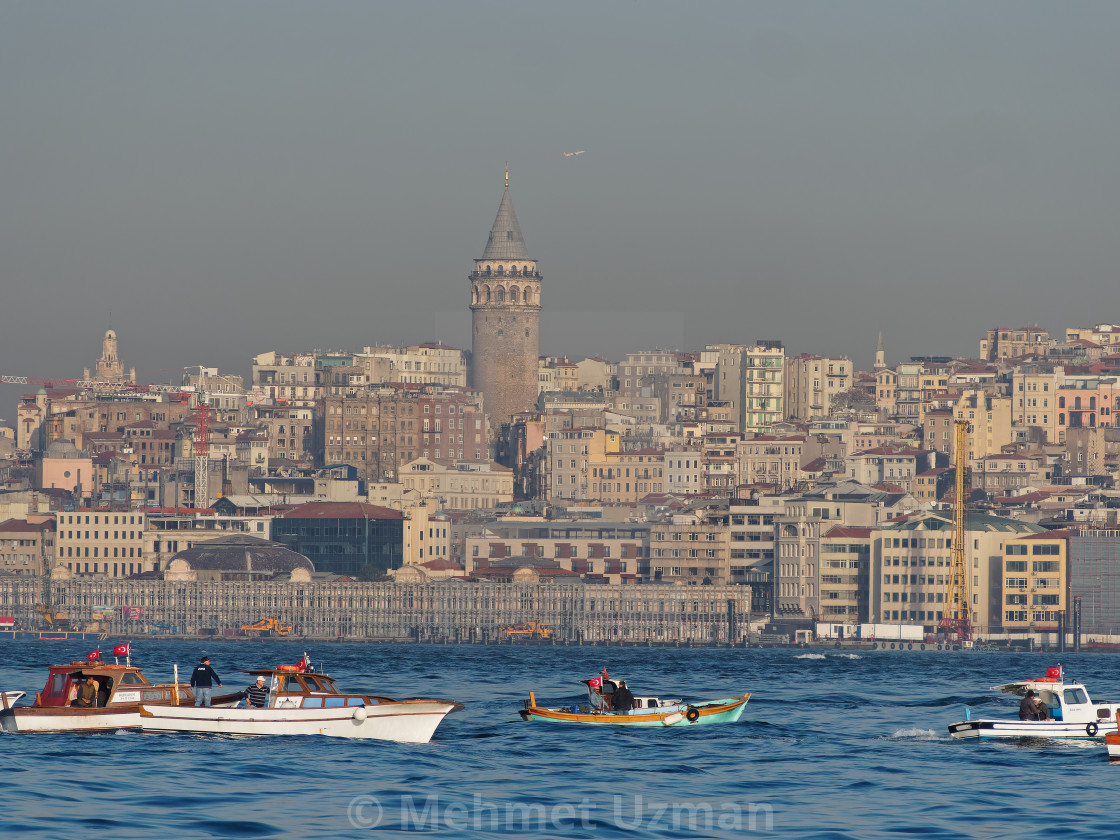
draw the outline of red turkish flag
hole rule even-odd
[[[113,651],[114,655],[127,656],[129,655],[129,645],[127,642],[126,644],[118,645],[114,647]]]
[[[1046,677],[1053,679],[1061,679],[1061,666],[1057,667],[1051,667],[1046,670]]]
[[[101,653],[99,649],[94,651],[87,654],[87,660],[94,661],[100,659]]]
[[[588,680],[588,685],[591,687],[601,687],[602,683],[602,679],[598,677]]]

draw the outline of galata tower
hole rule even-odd
[[[529,255],[513,208],[507,171],[504,193],[482,257],[475,261],[475,268],[470,277],[473,332],[472,349],[472,385],[482,393],[492,433],[497,433],[513,414],[535,408],[539,391],[538,371],[540,303],[540,277],[536,262]]]

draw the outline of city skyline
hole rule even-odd
[[[432,341],[470,347],[469,272],[482,251],[507,162],[522,228],[543,275],[542,354],[609,356],[657,347],[696,351],[708,343],[780,339],[790,351],[842,355],[869,369],[880,329],[890,363],[925,354],[974,356],[987,327],[1039,324],[1054,334],[1110,316],[1117,248],[1111,234],[1116,175],[1108,148],[1116,117],[1101,108],[1118,61],[1107,39],[1120,9],[1008,2],[901,9],[889,3],[645,5],[639,9],[575,3],[560,11],[486,3],[419,9],[329,3],[311,11],[289,2],[233,7],[204,3],[181,8],[108,4],[14,4],[0,42],[0,110],[9,126],[0,161],[8,192],[0,234],[5,305],[0,310],[0,373],[70,378],[92,363],[108,326],[120,333],[122,357],[144,383],[177,380],[184,366],[203,364],[246,376],[252,354]]]

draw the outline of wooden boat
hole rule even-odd
[[[168,706],[193,703],[195,698],[188,687],[169,684],[156,685],[151,683],[138,668],[130,664],[109,664],[99,660],[79,661],[50,667],[45,687],[36,694],[32,705],[15,705],[22,692],[4,692],[0,700],[0,722],[6,731],[20,733],[36,732],[91,731],[141,728],[140,703]],[[74,706],[81,678],[91,679],[97,685],[97,700],[95,707],[79,708]],[[236,703],[238,696],[215,697],[214,703]]]
[[[446,715],[464,706],[454,701],[431,699],[412,699],[398,700],[373,694],[340,692],[330,675],[312,670],[306,658],[298,665],[248,671],[252,677],[263,676],[271,687],[266,707],[213,708],[152,706],[142,703],[140,713],[144,731],[183,732],[234,735],[322,735],[347,738],[385,740],[412,743],[428,743]]]
[[[1022,698],[1031,690],[1048,707],[1050,720],[989,719],[972,719],[966,708],[966,719],[949,725],[949,735],[958,739],[1035,738],[1101,738],[1118,731],[1116,716],[1120,709],[1120,702],[1095,702],[1091,700],[1084,686],[1078,682],[1065,679],[1063,668],[1049,668],[1045,677],[1019,681],[993,687],[993,689]]]
[[[519,713],[524,721],[538,720],[565,723],[652,727],[680,727],[721,723],[735,723],[741,718],[750,695],[705,701],[686,701],[679,699],[663,699],[653,696],[635,696],[634,708],[629,710],[615,710],[612,698],[619,685],[604,670],[602,676],[580,681],[588,688],[588,703],[557,708],[538,707],[534,691]]]
[[[1120,711],[1118,711],[1115,720],[1119,730],[1115,732],[1109,732],[1105,734],[1105,743],[1108,756],[1110,762],[1120,762]]]

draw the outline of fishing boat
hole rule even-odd
[[[275,668],[247,671],[251,677],[264,677],[269,687],[266,705],[231,708],[177,707],[142,704],[140,714],[144,731],[180,732],[232,735],[315,735],[359,739],[373,739],[412,743],[428,743],[446,715],[464,707],[458,702],[434,699],[394,699],[373,694],[341,692],[331,677],[321,671],[314,671],[307,656],[297,665],[280,665]]]
[[[1120,762],[1120,731],[1106,733],[1105,738],[1105,743],[1108,756],[1110,762]],[[1120,712],[1118,712],[1115,721],[1120,727]]]
[[[966,706],[966,719],[949,725],[949,735],[958,739],[1035,738],[1100,738],[1117,731],[1117,713],[1120,709],[1120,702],[1095,702],[1091,700],[1084,686],[1079,682],[1065,678],[1061,666],[1047,669],[1045,677],[1023,680],[992,687],[998,691],[1024,699],[1030,691],[1046,708],[1048,719],[1040,720],[1002,719],[973,719]]]
[[[97,658],[49,667],[46,684],[29,705],[16,705],[25,692],[0,692],[0,723],[5,731],[16,733],[43,732],[98,731],[141,728],[140,704],[171,706],[179,704],[193,704],[194,697],[189,688],[175,684],[152,684],[140,669],[127,660],[125,664],[108,663]],[[95,689],[94,706],[76,707],[80,683],[88,680]],[[236,703],[239,695],[215,697],[214,703]]]
[[[611,679],[604,668],[603,675],[580,681],[586,686],[588,694],[587,702],[556,708],[538,707],[534,691],[519,712],[524,721],[538,720],[565,723],[650,727],[680,727],[721,723],[736,723],[741,717],[751,694],[745,692],[742,696],[706,701],[687,701],[680,699],[664,699],[654,696],[634,696],[633,709],[615,709],[614,698],[620,682]]]

